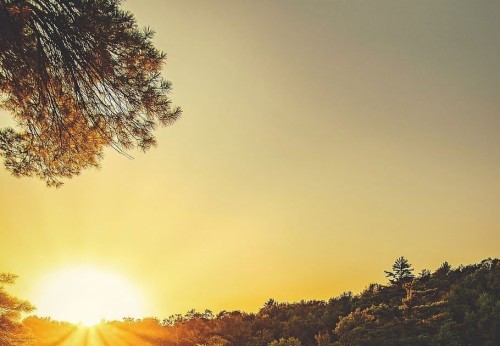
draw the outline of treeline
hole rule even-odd
[[[175,315],[163,320],[151,318],[104,322],[99,327],[105,344],[115,344],[104,340],[111,331],[126,342],[127,335],[141,341],[141,344],[175,346],[278,346],[393,345],[500,345],[500,261],[496,259],[487,259],[477,264],[452,268],[446,261],[436,271],[423,270],[417,275],[413,274],[411,266],[405,258],[401,257],[395,262],[391,271],[386,271],[390,284],[371,284],[360,294],[344,293],[327,301],[303,301],[296,303],[281,303],[271,299],[256,313],[247,313],[239,311],[223,311],[215,315],[210,311],[198,312],[193,310],[183,315]],[[31,330],[40,345],[58,333],[62,338],[73,330],[71,325],[35,317],[24,319],[24,325]]]

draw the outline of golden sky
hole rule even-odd
[[[83,266],[99,268],[125,276],[146,299],[144,314],[162,317],[195,309],[256,311],[269,297],[282,301],[329,298],[349,289],[358,292],[371,282],[385,282],[383,270],[389,268],[397,257],[404,255],[419,272],[422,268],[436,269],[445,259],[455,266],[500,256],[500,3],[496,1],[200,1],[128,0],[124,6],[135,14],[140,25],[155,29],[155,45],[169,54],[164,76],[173,82],[172,101],[183,108],[183,117],[173,126],[157,130],[158,147],[145,154],[133,152],[133,161],[109,149],[100,170],[88,170],[59,189],[47,189],[41,180],[12,178],[3,168],[0,174],[0,269],[21,276],[12,292],[37,304],[40,283],[54,271]],[[0,124],[9,123],[5,114],[0,117]]]

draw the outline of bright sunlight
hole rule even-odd
[[[36,304],[38,315],[51,317],[52,319],[92,326],[103,320],[120,320],[125,317],[136,317],[142,313],[143,307],[140,294],[134,286],[124,278],[114,273],[88,267],[79,267],[62,270],[49,275],[41,284]]]

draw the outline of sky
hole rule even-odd
[[[145,299],[143,315],[162,317],[194,309],[257,311],[268,298],[291,302],[303,299],[327,299],[346,291],[360,292],[371,282],[386,283],[384,273],[400,255],[408,258],[417,272],[425,268],[435,270],[444,260],[455,266],[500,256],[500,32],[500,3],[496,1],[200,1],[128,0],[123,6],[135,14],[139,24],[155,30],[154,44],[168,55],[164,76],[173,83],[172,101],[183,109],[183,115],[174,125],[157,130],[158,147],[146,153],[132,152],[133,160],[107,149],[101,169],[87,170],[56,190],[33,178],[14,179],[4,168],[0,172],[0,271],[17,273],[20,277],[11,292],[38,305],[42,282],[55,271],[85,265],[118,274],[130,281]],[[0,126],[9,124],[9,114],[0,114]]]

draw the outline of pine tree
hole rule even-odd
[[[110,146],[122,153],[126,150],[137,147],[145,151],[156,144],[153,131],[159,124],[168,125],[175,121],[180,114],[180,108],[173,108],[167,95],[171,87],[170,83],[162,79],[160,72],[166,56],[152,45],[152,30],[139,30],[132,14],[119,8],[120,0],[0,0],[0,107],[10,112],[17,123],[17,128],[0,129],[0,155],[4,157],[6,168],[16,176],[37,176],[46,181],[48,185],[61,185],[61,178],[68,178],[78,174],[85,168],[98,165],[105,147]]]
[[[384,271],[391,284],[403,284],[409,282],[414,278],[414,274],[412,273],[413,269],[405,257],[401,256],[395,262],[392,267],[392,271]]]
[[[7,293],[4,288],[4,285],[15,283],[16,276],[11,274],[0,273],[0,345],[8,346],[25,344],[28,340],[28,336],[24,327],[20,322],[21,314],[32,311],[34,308],[29,302],[21,300]]]

